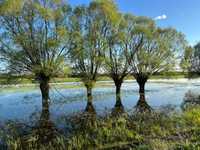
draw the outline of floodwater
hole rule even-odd
[[[40,117],[42,109],[41,95],[38,87],[38,89],[23,91],[12,90],[12,92],[0,92],[0,123],[8,121],[13,121],[30,122]],[[153,107],[153,108],[157,108],[168,105],[171,105],[179,107],[183,101],[185,94],[189,91],[200,91],[200,82],[194,82],[189,81],[187,82],[148,82],[146,85],[146,99],[149,105]],[[84,111],[86,104],[86,92],[85,88],[78,88],[56,89],[52,86],[50,93],[50,97],[51,97],[49,110],[52,121],[58,122],[63,117],[77,112]],[[103,86],[97,86],[93,91],[93,95],[94,105],[98,115],[105,111],[110,110],[114,107],[115,103],[115,87],[113,83],[109,82],[105,82]],[[129,81],[124,83],[122,87],[122,102],[126,110],[131,110],[136,104],[139,98],[138,91],[138,87],[137,83],[133,81]],[[71,85],[76,84],[74,83],[70,83]]]

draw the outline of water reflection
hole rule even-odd
[[[112,109],[112,113],[110,113],[114,116],[119,115],[125,112],[124,107],[124,105],[122,103],[121,94],[119,93],[117,94],[116,95],[116,100],[114,108]]]
[[[139,99],[135,107],[137,112],[143,112],[152,111],[152,107],[148,104],[146,100],[145,93],[139,93]]]
[[[96,112],[95,108],[93,104],[93,102],[88,101],[86,106],[85,111],[89,113],[93,113],[96,114]]]
[[[37,143],[37,145],[44,144],[46,144],[50,142],[54,139],[55,139],[58,132],[57,131],[55,124],[51,121],[50,117],[49,104],[48,100],[43,100],[42,105],[42,111],[39,119],[35,126],[34,126],[30,132],[31,133],[24,137],[26,138],[25,143],[30,142],[30,140],[32,137],[36,138],[35,141],[31,141]]]
[[[185,93],[185,95],[183,99],[183,103],[182,101],[181,108],[184,110],[188,108],[188,107],[192,107],[200,105],[200,95],[196,92],[189,90]]]
[[[93,100],[92,91],[88,92],[87,90],[87,104],[85,110],[85,111],[89,113],[92,113],[96,114],[96,112],[95,108],[93,104]]]
[[[114,108],[118,108],[119,101],[116,101],[115,92],[115,87],[112,83],[113,86],[109,86],[99,87],[94,88],[93,95],[93,99],[92,103],[86,103],[87,99],[86,90],[83,88],[79,88],[59,89],[59,93],[54,90],[51,91],[51,118],[58,127],[61,123],[57,124],[57,119],[74,113],[83,112],[86,107],[86,105],[91,106],[95,109],[96,113],[100,115],[106,111],[110,111]],[[3,123],[9,120],[19,120],[23,122],[30,122],[30,116],[41,109],[41,95],[39,90],[33,90],[28,92],[24,92],[14,91],[9,93],[5,91],[0,93],[0,116],[2,123]],[[172,84],[164,83],[148,83],[146,88],[146,92],[145,94],[148,104],[152,107],[156,109],[164,105],[175,105],[178,107],[180,106],[186,93],[190,88],[192,92],[198,92],[200,88],[200,83],[196,82],[194,83],[176,83]],[[124,83],[121,93],[121,102],[125,110],[133,110],[133,106],[135,106],[140,98],[137,90],[138,88],[137,84],[136,84],[130,83]]]

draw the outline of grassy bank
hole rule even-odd
[[[43,123],[43,128],[35,128],[26,133],[26,135],[20,136],[20,132],[15,129],[13,125],[8,126],[6,130],[1,130],[1,139],[3,139],[5,145],[10,149],[19,150],[17,149],[42,150],[48,149],[51,150],[55,149],[58,150],[62,150],[66,149],[70,150],[75,149],[127,149],[150,150],[177,150],[181,149],[189,150],[200,149],[200,110],[199,106],[194,108],[189,108],[182,113],[173,112],[173,111],[167,113],[163,112],[158,112],[138,114],[134,113],[130,115],[125,114],[117,117],[114,117],[109,115],[103,118],[99,118],[94,115],[78,115],[69,117],[66,120],[66,125],[71,128],[68,136],[64,133],[58,132],[52,129],[51,125],[46,125],[50,122]],[[45,129],[44,130],[44,126],[49,128]],[[54,132],[50,134],[53,130]]]
[[[15,84],[27,84],[36,83],[38,82],[34,80],[33,76],[29,75],[30,76],[14,76],[0,75],[0,85]],[[161,73],[163,74],[159,74],[151,76],[150,79],[178,79],[185,78],[187,77],[187,73]],[[72,82],[77,82],[81,81],[79,77],[56,77],[49,82],[54,83]],[[111,79],[106,75],[101,75],[100,77],[99,75],[98,81],[111,81]],[[134,77],[130,75],[126,77],[125,80],[133,80],[134,78]]]

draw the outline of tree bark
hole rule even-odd
[[[135,77],[137,82],[139,86],[139,93],[143,93],[144,95],[145,91],[145,85],[148,79],[148,76],[142,75],[143,74],[139,74],[134,76]]]
[[[40,118],[36,127],[34,130],[35,133],[38,137],[38,142],[43,143],[41,144],[47,143],[53,139],[55,138],[56,134],[56,129],[54,123],[50,120],[49,103],[49,83],[50,77],[46,76],[46,75],[42,73],[37,76],[39,80],[40,84],[40,88],[42,97],[42,110]]]
[[[49,107],[49,102],[47,100],[43,100],[42,108],[42,112],[40,118],[41,122],[45,122],[50,120],[50,116]]]
[[[92,88],[88,86],[86,87],[87,89],[87,105],[85,111],[91,113],[95,113],[95,109],[93,105],[93,101],[92,92]]]
[[[48,104],[49,96],[49,78],[47,77],[43,77],[42,79],[41,77],[40,84],[40,88],[42,96],[42,106],[46,106],[47,102]]]
[[[140,82],[139,85],[139,93],[145,93],[145,85],[146,81],[142,82]]]

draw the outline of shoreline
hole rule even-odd
[[[194,79],[181,78],[177,79],[150,79],[146,82],[149,83],[184,83],[182,84],[187,83],[200,83],[200,78]],[[0,83],[0,88],[5,88],[12,87],[10,88],[15,87],[13,88],[22,87],[30,87],[39,86],[39,84],[37,83],[27,83],[25,84],[21,83],[19,84],[3,84],[1,85]],[[81,86],[82,84],[83,83],[79,81],[75,82],[77,81],[73,82],[62,82],[54,83],[50,83],[50,85],[64,85],[68,86],[66,85],[73,86]],[[111,80],[105,80],[101,81],[97,81],[96,83],[97,85],[103,83],[113,83],[113,81]],[[124,83],[128,83],[135,82],[137,81],[133,79],[134,80],[125,80]]]

